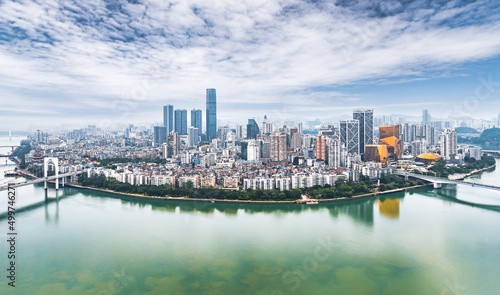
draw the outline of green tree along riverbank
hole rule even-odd
[[[25,155],[29,153],[31,151],[31,147],[29,141],[25,140],[24,140],[22,141],[21,142],[19,147],[18,147],[13,151],[12,156],[15,156],[20,158],[21,159],[21,163],[19,164],[19,168],[22,169],[26,168],[25,157]]]
[[[478,161],[473,158],[465,157],[464,161],[466,164],[458,166],[449,166],[451,167],[446,166],[446,161],[442,160],[437,161],[433,166],[427,170],[432,171],[425,174],[439,177],[446,178],[451,174],[466,174],[476,170],[483,169],[495,165],[495,160],[493,156],[483,155],[482,159]],[[421,172],[415,171],[413,171],[419,173]]]
[[[107,178],[103,175],[88,177],[85,174],[79,177],[79,183],[83,186],[112,190],[117,192],[135,194],[141,194],[149,196],[158,196],[183,197],[203,199],[253,200],[256,201],[278,201],[295,200],[300,199],[302,194],[306,194],[312,198],[317,199],[328,199],[348,197],[370,193],[375,187],[368,177],[362,176],[360,182],[356,183],[350,182],[346,182],[342,179],[337,180],[335,187],[319,185],[307,188],[300,188],[282,191],[277,189],[271,190],[252,189],[246,190],[228,190],[213,188],[193,188],[193,184],[189,182],[181,188],[175,188],[169,185],[162,185],[158,186],[150,185],[143,185],[137,186],[126,183],[122,183],[113,178]],[[423,181],[411,179],[407,181],[402,177],[395,175],[385,175],[381,177],[379,191],[382,191],[413,186],[424,183]]]

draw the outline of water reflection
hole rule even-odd
[[[336,218],[340,215],[347,215],[355,221],[368,226],[373,226],[374,216],[374,199],[363,199],[365,200],[354,201],[351,204],[341,203],[334,205],[330,205],[329,209],[330,215]]]
[[[379,213],[384,216],[390,218],[394,219],[398,219],[399,217],[400,212],[399,207],[400,209],[400,200],[399,198],[395,199],[391,199],[387,198],[389,199],[381,199],[377,200],[377,202],[379,206]]]

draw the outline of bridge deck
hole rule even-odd
[[[85,171],[78,171],[74,172],[71,172],[60,174],[56,177],[56,175],[45,178],[37,178],[35,179],[22,182],[15,183],[10,187],[16,188],[41,182],[54,180],[57,178],[61,178],[73,175],[75,175],[83,173]],[[0,186],[0,191],[3,191],[8,189],[8,184],[5,184]]]
[[[400,176],[406,176],[415,178],[431,182],[438,183],[459,184],[474,186],[492,189],[496,190],[500,190],[500,187],[497,186],[481,184],[477,183],[469,182],[462,180],[456,180],[444,179],[436,177],[418,174],[407,172],[401,172],[397,171],[393,173]]]

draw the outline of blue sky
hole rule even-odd
[[[433,117],[465,116],[490,119],[500,114],[500,1],[300,1],[296,0],[202,1],[95,1],[10,1],[2,0],[0,4],[0,123],[4,128],[25,127],[35,124],[94,124],[106,126],[118,122],[161,122],[163,104],[172,104],[177,108],[205,108],[205,88],[217,88],[218,116],[223,122],[242,122],[251,117],[262,117],[266,113],[270,119],[304,121],[317,118],[328,120],[349,115],[354,107],[374,107],[376,115],[405,114],[419,117],[423,108],[429,108]]]

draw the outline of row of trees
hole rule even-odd
[[[158,186],[150,185],[141,185],[137,186],[126,183],[122,183],[113,178],[107,178],[103,175],[88,177],[82,175],[79,179],[79,183],[84,186],[113,190],[118,192],[156,196],[186,197],[190,198],[209,199],[249,200],[262,201],[274,201],[295,200],[300,199],[302,194],[306,194],[312,198],[319,199],[326,199],[346,197],[369,193],[375,186],[368,177],[362,176],[359,183],[347,182],[343,179],[338,179],[334,188],[329,185],[323,186],[315,186],[307,188],[298,188],[290,190],[281,191],[277,189],[271,190],[263,190],[259,189],[255,190],[228,190],[212,188],[200,188],[196,189],[191,182],[187,182],[183,187],[175,188],[170,185],[162,185]],[[414,180],[406,181],[401,177],[394,175],[384,175],[381,179],[380,191],[410,186],[417,184]],[[420,179],[418,182],[423,183]]]
[[[481,160],[477,161],[475,158],[465,157],[464,159],[465,165],[446,167],[446,161],[442,160],[437,161],[433,166],[428,169],[434,173],[430,174],[440,177],[447,178],[451,174],[466,174],[471,172],[475,170],[482,169],[491,166],[495,164],[495,159],[491,156],[483,155]]]
[[[25,155],[29,153],[31,150],[31,146],[29,142],[30,141],[23,140],[22,142],[21,140],[21,145],[14,150],[12,154],[14,156],[16,156],[20,158],[21,159],[21,163],[19,164],[19,168],[22,169],[26,168]]]

